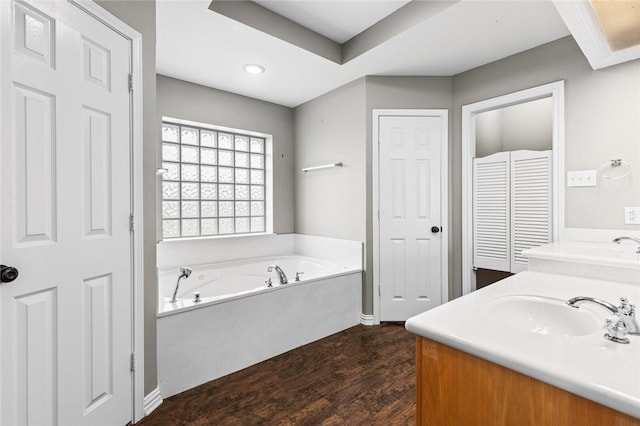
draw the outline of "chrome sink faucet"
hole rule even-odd
[[[568,305],[575,308],[578,308],[577,304],[579,303],[588,302],[596,304],[606,309],[611,313],[615,315],[619,314],[619,309],[614,305],[608,302],[596,298],[584,296],[580,296],[569,299],[567,302]]]
[[[638,254],[640,254],[640,239],[631,237],[621,236],[623,237],[618,237],[612,240],[614,241],[611,242],[615,243],[620,244],[621,241],[627,240],[636,242],[638,245],[636,252]]]
[[[280,285],[281,284],[287,284],[288,282],[287,276],[284,272],[279,266],[275,265],[269,265],[267,269],[268,272],[273,272],[271,271],[275,270],[278,276]]]
[[[583,296],[578,296],[568,300],[567,304],[572,307],[577,308],[579,303],[588,302],[596,304],[604,308],[613,314],[617,318],[614,322],[612,319],[607,319],[606,325],[609,332],[605,334],[605,338],[620,343],[629,343],[629,339],[625,337],[627,334],[634,335],[640,335],[640,326],[635,317],[635,305],[630,304],[629,300],[624,297],[620,297],[620,306],[617,307],[610,303],[596,298]]]

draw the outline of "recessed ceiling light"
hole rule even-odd
[[[258,64],[245,64],[243,68],[247,73],[254,74],[261,74],[265,72],[265,68],[262,66]]]

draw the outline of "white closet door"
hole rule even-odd
[[[511,272],[516,273],[526,270],[528,265],[528,259],[522,255],[522,251],[534,247],[551,242],[552,218],[552,192],[551,151],[513,151],[511,155],[511,245],[513,252],[511,259]]]
[[[481,158],[474,158],[473,163],[473,227],[474,267],[510,272],[511,264],[510,245],[511,241],[509,224],[510,220],[510,177],[509,152],[502,152]]]

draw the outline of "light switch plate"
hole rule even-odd
[[[639,225],[640,223],[640,207],[625,207],[625,224],[630,225]]]
[[[596,186],[596,180],[597,170],[583,170],[581,171],[573,171],[567,172],[567,187],[589,187]]]

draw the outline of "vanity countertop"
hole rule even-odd
[[[529,249],[522,253],[529,258],[541,259],[597,265],[617,267],[624,267],[633,269],[640,274],[640,253],[637,252],[638,245],[634,242],[625,241],[620,244],[608,242],[587,242],[564,240]],[[640,284],[640,275],[638,275],[638,281]]]
[[[536,330],[523,331],[512,326],[508,314],[491,312],[495,302],[507,297],[536,296],[553,301],[564,308],[564,301],[576,296],[590,296],[617,304],[619,297],[625,296],[634,304],[640,307],[640,282],[633,284],[529,271],[525,271],[413,317],[405,323],[408,331],[501,365],[632,416],[640,419],[640,336],[629,336],[630,344],[619,344],[603,338],[605,320],[612,315],[595,304],[584,304],[579,307],[593,315],[602,326],[589,333],[570,337],[547,332],[544,328]]]

